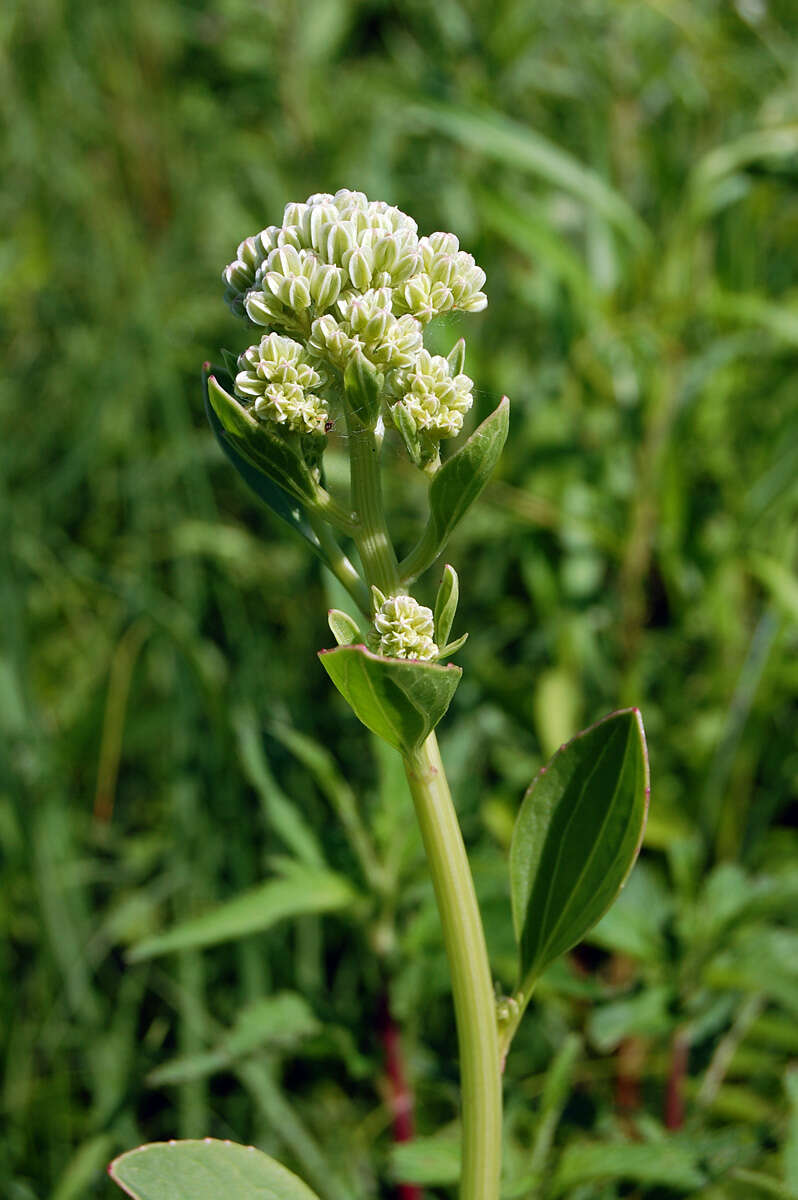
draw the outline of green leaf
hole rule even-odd
[[[415,423],[402,404],[397,404],[391,410],[391,417],[395,426],[402,438],[411,461],[417,466],[421,466],[422,454],[420,441]]]
[[[421,745],[446,712],[462,675],[461,669],[451,664],[445,666],[424,662],[387,658],[371,653],[363,644],[321,651],[318,656],[331,679],[364,725],[404,754],[411,753]]]
[[[380,414],[380,388],[382,380],[373,366],[361,353],[354,356],[347,365],[344,374],[344,396],[351,413],[363,427],[373,429]]]
[[[58,1184],[50,1194],[50,1200],[83,1200],[93,1187],[104,1170],[109,1155],[114,1150],[115,1136],[102,1132],[91,1137],[80,1146],[62,1170]]]
[[[446,644],[455,616],[459,598],[459,583],[457,574],[453,567],[447,564],[444,568],[443,576],[439,586],[435,602],[434,615],[435,641],[441,647]]]
[[[203,1078],[230,1067],[231,1063],[265,1046],[288,1049],[303,1039],[318,1033],[322,1027],[304,998],[295,993],[281,992],[258,1000],[240,1010],[233,1026],[213,1050],[177,1057],[161,1065],[149,1074],[148,1082],[152,1087],[181,1084],[185,1082]]]
[[[338,645],[347,645],[362,641],[363,635],[354,619],[347,613],[337,609],[329,609],[328,614],[328,624]]]
[[[758,162],[789,160],[798,152],[798,123],[793,122],[783,125],[777,125],[744,133],[733,140],[716,146],[695,164],[688,183],[689,208],[694,220],[699,220],[716,209],[718,193],[729,176],[736,175]]]
[[[568,1145],[561,1156],[552,1189],[552,1195],[557,1198],[581,1184],[602,1181],[621,1179],[648,1186],[663,1186],[673,1190],[690,1191],[707,1183],[706,1175],[699,1169],[696,1152],[671,1140],[636,1144],[577,1143]]]
[[[509,398],[503,397],[496,409],[477,428],[458,451],[443,464],[431,483],[429,493],[430,519],[435,528],[436,538],[440,551],[456,525],[487,484],[504,447],[509,427]]]
[[[415,125],[421,123],[439,131],[489,159],[508,164],[513,172],[525,171],[572,195],[584,203],[586,207],[602,215],[630,243],[641,249],[650,244],[650,232],[643,221],[620,193],[614,189],[596,172],[538,132],[491,109],[470,110],[443,103],[403,104],[403,116]]]
[[[281,920],[308,914],[334,911],[349,906],[355,900],[355,892],[345,878],[332,872],[312,869],[296,863],[289,878],[270,880],[197,917],[184,922],[165,933],[145,940],[132,948],[128,960],[134,962],[189,948],[209,946],[266,930]]]
[[[284,435],[265,422],[256,421],[240,403],[220,386],[214,375],[210,375],[207,382],[209,404],[222,428],[221,438],[228,442],[238,457],[269,479],[284,493],[303,504],[316,504],[318,496],[318,486],[309,468]]]
[[[465,343],[465,339],[461,337],[455,344],[447,356],[447,361],[449,365],[451,375],[454,376],[462,373],[464,369],[466,348]]]
[[[465,633],[453,641],[446,644],[439,649],[439,659],[449,658],[459,651],[468,639],[469,634]]]
[[[445,1187],[457,1184],[461,1171],[461,1134],[459,1128],[430,1136],[414,1138],[410,1141],[394,1145],[391,1152],[390,1165],[391,1176],[394,1181],[428,1187]]]
[[[532,783],[524,799],[513,833],[510,864],[514,923],[520,954],[520,979],[527,990],[550,962],[579,942],[613,902],[629,874],[641,845],[648,805],[649,785],[647,754],[641,716],[636,708],[612,713],[560,749]]]
[[[778,1200],[798,1200],[798,1191],[794,1188],[765,1173],[744,1168],[737,1168],[728,1173],[730,1179],[754,1189],[757,1194],[774,1197]]]
[[[205,406],[207,419],[222,451],[248,486],[275,514],[308,542],[316,554],[332,569],[330,561],[306,517],[303,507],[266,474],[238,452],[225,430],[224,426],[211,404],[208,384],[205,388]]]
[[[284,794],[273,777],[264,749],[259,722],[252,707],[247,704],[233,709],[231,723],[235,734],[239,761],[247,779],[259,795],[270,831],[277,834],[298,860],[310,868],[324,868],[327,864],[316,832],[304,818],[301,808]]]
[[[422,537],[400,568],[403,579],[409,582],[429,566],[442,551],[452,531],[485,487],[501,454],[509,429],[509,399],[504,397],[495,410],[477,428],[458,451],[442,465],[432,480],[429,491],[429,521]]]
[[[670,986],[655,986],[644,990],[633,996],[627,997],[593,1008],[588,1021],[588,1034],[592,1043],[600,1053],[608,1053],[615,1050],[624,1038],[631,1036],[656,1037],[670,1033],[673,1029],[677,1019],[671,1012],[671,1006],[675,998],[673,990]]]
[[[540,1178],[546,1166],[554,1137],[571,1090],[573,1075],[582,1050],[582,1040],[574,1033],[570,1033],[565,1038],[547,1072],[539,1107],[537,1123],[529,1164],[531,1175]]]
[[[122,1155],[109,1166],[110,1178],[134,1200],[218,1200],[222,1196],[243,1200],[318,1200],[317,1196],[295,1175],[273,1159],[252,1147],[209,1139],[147,1144]]]
[[[789,1106],[786,1134],[782,1151],[783,1172],[786,1184],[798,1195],[798,1070],[794,1065],[790,1065],[787,1069],[784,1076],[784,1087]]]

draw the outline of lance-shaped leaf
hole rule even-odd
[[[462,675],[461,669],[451,664],[445,666],[426,662],[382,657],[371,652],[362,644],[320,651],[319,658],[334,683],[364,725],[404,754],[412,753],[424,742],[446,712]]]
[[[259,469],[237,452],[212,406],[206,387],[205,392],[205,406],[207,419],[222,451],[248,486],[273,512],[303,538],[330,569],[334,570],[333,565],[306,517],[303,507]]]
[[[391,411],[391,416],[395,426],[403,440],[409,456],[416,466],[420,466],[422,461],[422,452],[419,438],[415,423],[402,404],[396,404]]]
[[[434,476],[429,489],[429,519],[421,539],[402,564],[400,570],[403,580],[409,582],[429,566],[442,551],[452,531],[481,492],[490,478],[506,441],[509,424],[509,400],[505,396],[494,412],[483,421],[456,453],[444,463]]]
[[[208,396],[210,404],[223,429],[223,435],[239,456],[265,475],[283,491],[303,504],[315,504],[318,498],[318,485],[307,465],[286,438],[268,423],[257,421],[247,409],[221,387],[212,374],[208,379]]]
[[[455,616],[459,598],[459,580],[456,572],[451,565],[447,564],[444,569],[443,576],[436,596],[434,614],[435,638],[438,645],[443,647],[447,642]]]
[[[318,1200],[317,1196],[295,1175],[273,1159],[252,1147],[208,1138],[203,1140],[174,1141],[148,1144],[121,1155],[109,1167],[110,1178],[134,1200],[218,1200],[222,1196],[243,1200]]]
[[[330,871],[308,867],[295,863],[286,878],[270,879],[219,904],[198,916],[190,918],[165,932],[146,939],[130,949],[129,960],[135,962],[184,949],[206,947],[267,930],[280,921],[306,915],[337,911],[353,905],[357,896],[346,878]]]
[[[363,634],[355,620],[346,612],[336,609],[329,609],[328,614],[328,624],[338,645],[348,645],[362,642]]]
[[[637,708],[612,713],[562,747],[533,781],[524,799],[513,833],[510,862],[514,926],[519,947],[521,988],[527,992],[547,965],[582,939],[613,902],[624,883],[639,852],[648,809],[649,781],[647,752],[641,716]]]

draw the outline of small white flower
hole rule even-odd
[[[434,619],[432,611],[407,594],[385,597],[373,588],[375,603],[373,627],[367,638],[369,646],[374,652],[387,657],[428,661],[437,659],[439,652],[434,640]]]

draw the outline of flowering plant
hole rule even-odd
[[[410,587],[442,553],[452,531],[489,480],[508,434],[507,398],[444,460],[440,444],[460,434],[472,405],[473,381],[464,373],[465,343],[460,339],[445,358],[424,348],[423,329],[437,316],[455,310],[478,313],[487,303],[484,273],[450,232],[419,237],[414,220],[395,208],[346,189],[286,206],[281,226],[271,226],[242,242],[224,274],[227,300],[234,313],[265,332],[239,356],[226,355],[228,387],[208,371],[208,417],[226,455],[263,500],[304,538],[350,594],[356,614],[332,609],[328,621],[337,646],[320,652],[322,666],[362,723],[401,754],[433,882],[450,969],[459,1049],[462,1101],[461,1200],[496,1200],[499,1195],[503,1066],[512,1039],[542,971],[583,937],[617,896],[640,850],[648,803],[648,769],[641,717],[634,708],[609,715],[562,747],[532,783],[518,813],[510,855],[512,914],[518,950],[518,983],[510,997],[496,997],[469,864],[434,733],[460,682],[462,668],[443,661],[461,649],[467,634],[450,642],[460,587],[454,567],[446,565],[431,609],[410,594]],[[312,1200],[313,1193],[296,1177],[259,1151],[208,1140],[141,1147],[112,1163],[112,1178],[139,1200],[203,1200],[232,1187],[239,1200],[267,1195],[279,1200]],[[402,560],[397,557],[383,505],[380,453],[386,429],[394,430],[411,460],[428,478],[428,517],[416,544]],[[346,424],[350,472],[349,496],[336,498],[325,487],[324,456],[329,428],[342,416]]]

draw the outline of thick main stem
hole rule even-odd
[[[460,1200],[498,1200],[501,1162],[502,1096],[494,994],[483,929],[466,852],[434,732],[417,752],[405,759],[405,767],[432,877],[451,975],[460,1060],[463,1131]]]
[[[495,1001],[485,939],[466,851],[434,732],[417,751],[405,757],[405,767],[434,887],[451,976],[461,1071],[462,1147],[460,1200],[498,1200],[501,1163],[502,1097]],[[380,443],[373,429],[364,428],[355,412],[347,408],[350,457],[351,499],[359,527],[354,534],[368,583],[391,595],[400,590],[398,564],[385,520],[378,465]]]

